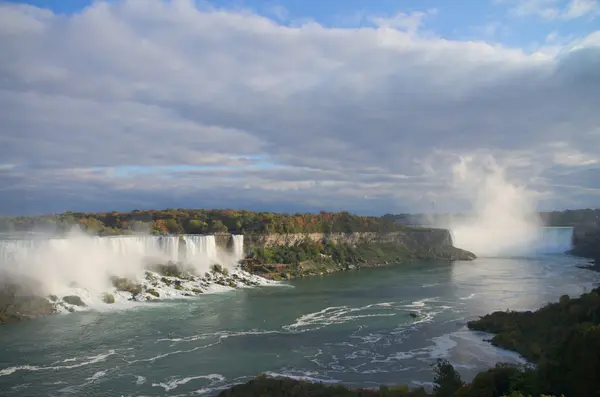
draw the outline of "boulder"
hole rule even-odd
[[[63,297],[63,301],[66,303],[76,306],[85,307],[86,305],[79,296],[74,295],[71,295]]]

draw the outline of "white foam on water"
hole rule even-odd
[[[292,324],[283,326],[285,330],[298,332],[309,331],[336,324],[342,324],[361,319],[375,317],[386,317],[395,316],[398,314],[394,309],[390,303],[386,303],[372,304],[354,308],[346,306],[336,306],[328,307],[317,312],[305,314],[301,316]]]
[[[181,379],[173,377],[166,381],[165,382],[155,383],[152,384],[153,387],[159,387],[163,388],[167,392],[173,390],[180,386],[188,383],[192,381],[201,379],[205,380],[209,380],[212,384],[225,381],[226,379],[223,375],[219,374],[210,374],[208,375],[202,375],[183,378]]]
[[[326,378],[328,379],[315,377],[321,374],[310,371],[298,371],[302,374],[300,375],[290,372],[280,372],[282,373],[274,372],[269,372],[271,371],[265,373],[265,375],[275,378],[282,378],[280,377],[291,378],[297,380],[301,380],[316,383],[327,383],[331,384],[340,383],[341,381],[336,379]]]
[[[107,371],[99,371],[95,373],[90,377],[86,378],[86,380],[94,381],[100,378],[105,376],[107,373]]]
[[[18,371],[28,371],[32,372],[39,371],[54,370],[73,369],[105,361],[109,357],[116,354],[115,350],[110,350],[106,353],[102,353],[95,356],[85,357],[85,361],[76,364],[68,365],[35,366],[27,365],[15,366],[3,369],[0,370],[0,376],[7,376],[12,374]],[[74,361],[80,360],[79,358],[75,358]]]
[[[465,297],[458,298],[461,300],[469,300],[475,297],[476,295],[475,293],[471,293],[469,296]]]
[[[146,383],[147,382],[147,378],[143,376],[135,376],[136,378],[136,385],[141,385]]]

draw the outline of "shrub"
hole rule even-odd
[[[438,359],[436,363],[432,365],[434,373],[434,386],[433,390],[436,397],[452,397],[464,384],[459,374],[447,360]]]

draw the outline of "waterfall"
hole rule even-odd
[[[244,248],[244,236],[242,235],[232,235],[233,246],[233,250],[234,258],[236,262],[244,258],[245,257]]]
[[[540,254],[545,254],[564,253],[572,249],[573,227],[545,227],[540,230],[537,241],[536,252]]]
[[[91,255],[102,253],[102,257],[107,260],[139,258],[152,259],[153,262],[170,260],[174,262],[202,262],[213,263],[218,262],[218,252],[215,237],[211,235],[186,235],[182,236],[116,236],[104,237],[90,236],[71,238],[48,238],[10,239],[0,240],[0,264],[21,263],[36,261],[43,261],[45,255],[69,257],[73,252],[82,253],[87,252]],[[233,252],[237,261],[243,257],[243,236],[233,236]],[[185,243],[179,243],[182,237]]]
[[[159,242],[162,252],[167,255],[168,259],[176,263],[179,259],[179,236],[162,236],[159,238]]]
[[[185,261],[192,262],[214,262],[217,258],[217,249],[215,237],[211,235],[184,235],[184,239],[186,244]]]
[[[539,227],[531,230],[520,231],[519,239],[508,240],[512,230],[503,230],[487,229],[476,230],[469,234],[464,233],[460,230],[450,230],[454,246],[461,248],[471,250],[477,255],[483,257],[507,257],[530,256],[550,254],[560,254],[565,253],[572,248],[573,227]],[[477,241],[483,239],[486,243],[485,247],[487,251],[478,251]],[[494,244],[490,243],[486,237],[486,233],[498,239]]]

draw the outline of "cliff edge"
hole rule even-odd
[[[596,227],[575,227],[573,235],[573,247],[569,253],[578,256],[593,259],[598,263],[600,263],[600,228]]]

